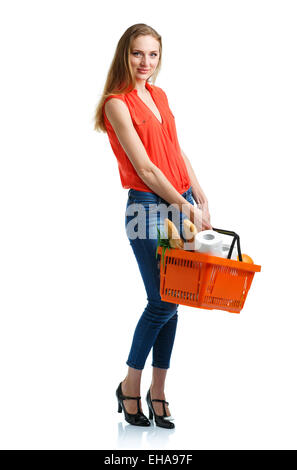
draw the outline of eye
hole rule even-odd
[[[135,55],[140,54],[140,52],[134,52],[131,54]],[[150,55],[157,56],[157,53],[153,53]]]

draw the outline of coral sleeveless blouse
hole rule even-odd
[[[191,185],[190,179],[187,170],[181,151],[178,140],[174,116],[169,107],[167,96],[161,88],[146,82],[146,87],[149,91],[157,107],[162,118],[162,124],[151,110],[138,95],[136,88],[128,93],[117,95],[111,95],[106,98],[103,107],[103,115],[108,137],[113,151],[117,159],[120,177],[123,188],[149,192],[153,192],[138,175],[118,139],[115,132],[106,115],[104,110],[105,104],[109,99],[114,98],[121,99],[128,107],[132,120],[134,126],[143,144],[150,159],[163,173],[176,190],[181,194],[188,190]]]

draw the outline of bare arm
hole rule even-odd
[[[170,204],[176,204],[181,212],[184,212],[192,221],[197,223],[197,219],[202,220],[203,225],[202,215],[201,211],[188,202],[173,186],[168,180],[163,173],[150,159],[142,142],[135,129],[127,106],[120,99],[112,98],[105,105],[105,113],[115,132],[120,143],[138,175],[151,190]]]
[[[201,187],[199,184],[193,169],[189,160],[183,151],[181,149],[181,153],[184,159],[187,168],[191,183],[193,196],[197,204],[202,204],[200,205],[208,204],[208,202],[206,196]]]

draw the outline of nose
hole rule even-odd
[[[141,65],[143,66],[147,66],[149,63],[149,57],[148,57],[145,55],[142,56]]]

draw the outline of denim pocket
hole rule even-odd
[[[192,192],[192,188],[190,188],[190,191],[189,189],[186,196],[186,200],[193,205],[195,205],[195,202],[193,198]]]
[[[192,196],[193,195],[189,195],[187,199],[188,201],[189,202],[193,205],[195,205],[195,202]]]
[[[153,193],[135,190],[134,189],[130,189],[128,195],[128,200],[133,203],[146,204],[157,204],[159,200],[159,197]]]

